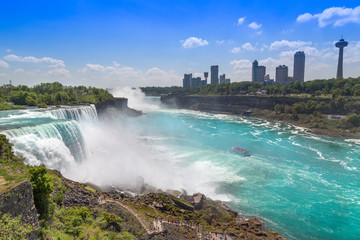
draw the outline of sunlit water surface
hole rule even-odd
[[[278,231],[286,237],[292,239],[358,239],[360,235],[360,200],[359,185],[360,155],[359,140],[326,137],[308,133],[302,129],[282,123],[227,115],[196,112],[187,110],[167,109],[159,105],[159,98],[129,97],[129,106],[144,110],[143,116],[132,118],[120,117],[105,124],[98,120],[93,106],[76,108],[64,114],[64,110],[38,110],[12,111],[0,112],[0,129],[13,141],[17,153],[26,157],[28,162],[32,164],[45,163],[48,167],[61,170],[65,176],[82,182],[91,181],[100,185],[124,182],[134,182],[137,176],[142,176],[147,183],[160,188],[185,189],[188,193],[203,192],[210,198],[223,200],[234,209],[247,214],[261,217],[266,223],[268,228]],[[230,148],[239,146],[252,152],[250,157],[243,157],[230,153]]]

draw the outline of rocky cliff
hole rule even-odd
[[[128,99],[124,98],[113,98],[115,99],[108,100],[104,102],[96,104],[95,104],[99,117],[103,117],[105,115],[110,113],[114,111],[120,111],[125,113],[131,116],[136,116],[141,115],[141,111],[129,108],[127,104],[128,104]]]
[[[40,225],[38,219],[38,214],[34,204],[33,197],[33,192],[31,184],[29,180],[27,180],[14,187],[8,191],[0,194],[0,216],[4,214],[8,214],[12,217],[16,217],[21,216],[23,222],[31,225],[35,229],[39,229]],[[29,239],[37,239],[38,230],[36,230],[32,232],[26,237]]]
[[[302,102],[306,103],[310,99],[305,98],[282,96],[189,96],[173,95],[169,94],[161,97],[161,101],[166,104],[170,105],[174,105],[180,108],[199,110],[206,111],[222,112],[233,113],[241,113],[246,112],[246,110],[250,108],[267,109],[272,109],[278,104],[282,104],[291,105],[295,103]],[[327,104],[332,100],[328,98],[317,98],[312,100],[319,102],[317,103],[324,102]]]

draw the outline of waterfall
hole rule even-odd
[[[36,109],[19,110],[16,114],[0,119],[0,125],[12,119],[13,127],[4,129],[1,133],[6,135],[14,145],[14,150],[16,154],[23,156],[28,164],[33,165],[45,164],[49,168],[56,169],[64,172],[71,167],[86,160],[89,155],[89,151],[86,146],[84,139],[80,122],[86,122],[90,124],[95,124],[98,118],[95,106],[91,105],[89,106],[65,107],[54,109],[49,109],[40,111]]]
[[[86,120],[97,120],[98,118],[96,108],[94,104],[89,105],[91,106],[71,107],[65,107],[57,109],[51,110],[50,113],[57,119],[61,119],[81,121]]]

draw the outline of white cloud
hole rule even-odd
[[[262,31],[257,31],[256,33],[257,35],[261,35],[263,31],[261,30]]]
[[[5,68],[9,68],[9,64],[7,62],[0,60],[0,67]]]
[[[296,21],[301,23],[302,22],[306,22],[312,19],[317,19],[320,27],[324,27],[328,25],[332,25],[336,27],[338,26],[342,26],[348,23],[360,23],[360,6],[353,8],[337,7],[333,7],[325,9],[322,13],[315,14],[313,15],[309,13],[306,13],[298,16]]]
[[[306,46],[302,48],[301,51],[304,51],[306,57],[323,57],[327,54],[329,54],[329,52],[327,52],[331,49],[327,49],[321,50],[321,51],[314,47]],[[297,52],[297,50],[291,50],[287,51],[284,51],[280,53],[280,57],[283,58],[290,58],[294,57],[295,52]]]
[[[147,86],[151,85],[156,86],[167,86],[180,85],[182,77],[177,75],[173,70],[167,71],[161,69],[157,67],[154,67],[143,71],[127,66],[122,65],[114,61],[112,66],[106,66],[98,64],[87,64],[78,72],[81,74],[87,79],[91,79],[95,81],[101,80],[102,82],[107,84],[107,86],[129,86],[127,85],[136,86]]]
[[[241,48],[239,47],[235,47],[230,51],[233,53],[239,53],[241,50]]]
[[[224,44],[225,40],[216,40],[216,44],[220,45]]]
[[[279,50],[294,49],[299,48],[313,44],[311,42],[295,41],[282,40],[280,41],[276,41],[272,43],[271,44],[269,48],[271,50]]]
[[[23,73],[26,71],[24,69],[20,68],[16,69],[13,73],[14,74]]]
[[[184,41],[183,42],[182,46],[185,48],[192,48],[204,46],[208,45],[208,41],[207,40],[203,40],[200,38],[194,37],[190,37]]]
[[[251,74],[252,62],[246,59],[242,59],[238,60],[232,60],[229,64],[233,66],[234,74],[232,78],[233,81],[251,81]]]
[[[254,46],[252,46],[252,44],[248,42],[246,43],[245,43],[240,47],[243,49],[248,51],[252,51],[256,50]]]
[[[80,70],[81,72],[86,73],[93,71],[96,72],[102,72],[106,70],[106,67],[103,66],[99,64],[86,64],[84,68]]]
[[[234,70],[243,69],[251,68],[252,66],[252,62],[247,59],[242,59],[238,60],[232,60],[230,63],[230,65],[233,65],[233,68]]]
[[[38,58],[32,56],[28,56],[24,57],[18,56],[14,54],[12,54],[5,56],[4,59],[10,61],[26,62],[33,63],[50,63],[49,67],[65,67],[64,61],[62,60],[55,59],[50,57],[46,57]]]
[[[255,30],[260,28],[262,25],[263,24],[259,24],[255,22],[253,22],[251,23],[247,26]]]
[[[357,66],[359,62],[360,64],[360,41],[350,41],[348,47],[344,49],[344,62],[347,63],[357,63]],[[360,73],[357,74],[360,75]]]
[[[11,52],[13,50],[9,49],[6,49],[6,52]]]
[[[244,20],[245,22],[246,17],[242,17],[238,19],[238,21],[237,25],[239,25],[243,24]]]
[[[53,69],[48,71],[46,74],[47,76],[59,78],[69,78],[71,77],[70,73],[67,69],[61,68],[56,68],[58,69]]]
[[[305,13],[303,14],[298,16],[296,21],[302,23],[302,22],[306,22],[314,18],[310,13]]]

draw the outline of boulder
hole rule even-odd
[[[195,207],[195,210],[199,210],[202,209],[203,205],[203,204],[206,199],[205,195],[201,193],[197,193],[193,194],[193,199]]]

